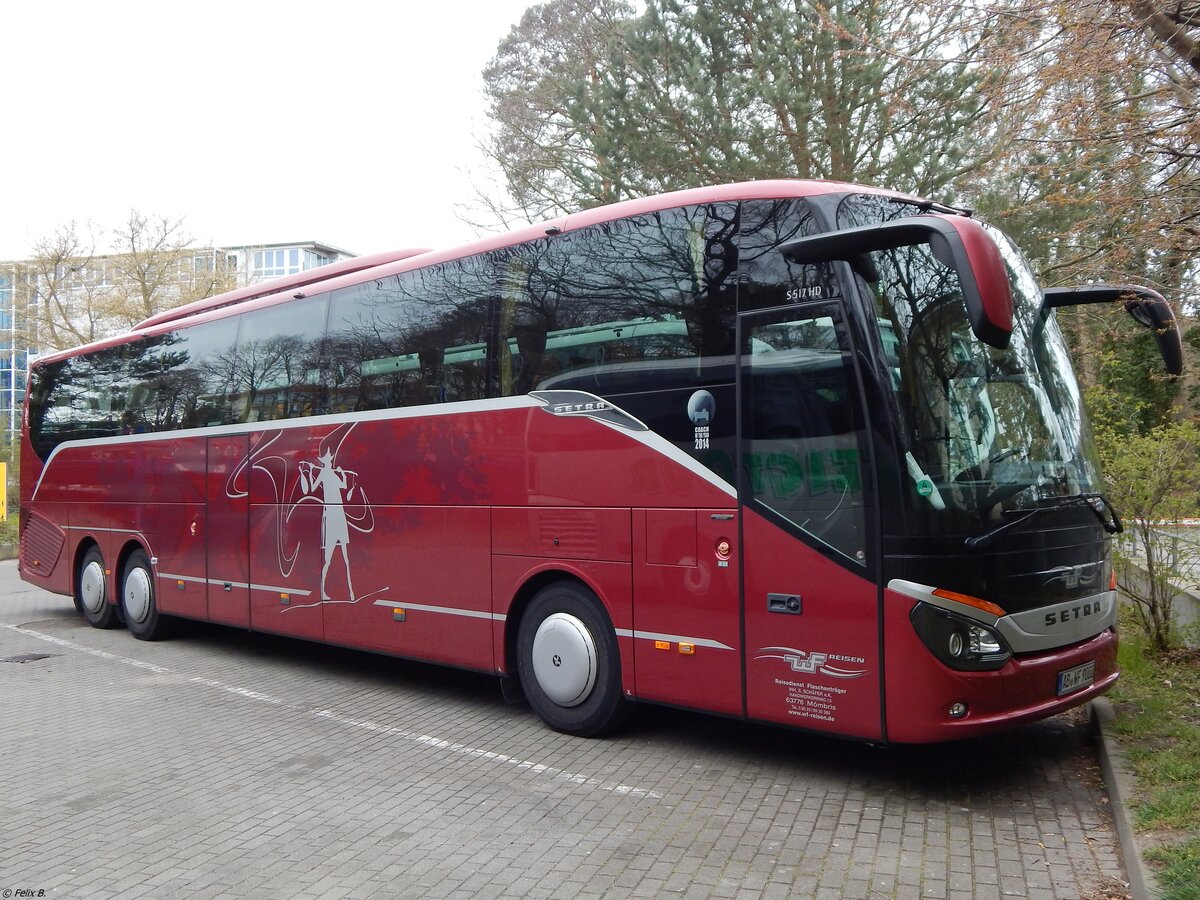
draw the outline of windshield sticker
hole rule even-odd
[[[687,414],[694,427],[694,450],[706,450],[710,448],[711,423],[715,417],[716,403],[714,396],[708,390],[700,390],[692,393],[687,406]]]

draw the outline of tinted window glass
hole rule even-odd
[[[231,424],[240,420],[233,407],[231,392],[237,369],[236,344],[239,324],[237,318],[225,318],[180,330],[173,335],[176,340],[164,346],[161,360],[162,368],[157,385],[172,398],[179,417],[177,427],[187,428]]]
[[[518,394],[537,389],[576,389],[604,395],[634,389],[651,371],[662,388],[697,376],[698,358],[733,353],[736,204],[717,204],[649,213],[560,235],[519,248],[504,262],[501,291],[500,333],[502,337],[501,394]]]
[[[242,319],[235,366],[232,373],[233,409],[239,421],[259,421],[312,415],[324,410],[326,403],[321,376],[321,351],[329,297],[324,294],[248,313]]]
[[[806,312],[793,318],[779,312],[746,328],[744,339],[745,393],[744,454],[747,493],[756,505],[780,519],[786,527],[801,531],[855,563],[866,564],[866,540],[861,448],[864,444],[864,431],[851,358],[841,322],[831,314]]]
[[[130,377],[129,428],[133,433],[163,431],[182,427],[197,420],[196,408],[203,390],[195,377],[188,373],[187,339],[181,333],[173,332],[138,341],[126,347],[126,363]]]
[[[119,347],[49,365],[41,369],[34,387],[31,412],[31,438],[35,449],[44,458],[59,442],[109,436],[122,433],[126,427],[126,380],[123,349]]]
[[[472,257],[377,280],[335,292],[330,303],[328,381],[333,390],[330,410],[336,412],[479,399],[489,396],[493,367],[489,344],[492,278],[488,257]]]
[[[742,222],[738,240],[741,270],[744,276],[738,306],[743,310],[773,307],[795,302],[836,298],[841,292],[832,264],[800,265],[789,261],[779,250],[780,246],[794,240],[821,232],[808,201],[796,199],[748,201],[742,204]]]

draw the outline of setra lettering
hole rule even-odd
[[[1091,602],[1045,614],[1045,626],[1052,627],[1102,612],[1102,604],[1100,600]]]

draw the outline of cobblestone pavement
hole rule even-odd
[[[1124,896],[1124,875],[1084,715],[1065,716],[992,739],[932,748],[879,749],[648,706],[616,737],[586,741],[553,733],[525,707],[504,705],[493,678],[198,624],[174,640],[154,644],[87,627],[68,601],[19,583],[14,562],[0,563],[0,888],[9,896],[86,897],[518,897],[628,896],[881,898],[950,897],[1108,898]]]

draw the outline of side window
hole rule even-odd
[[[126,346],[126,362],[130,379],[130,387],[126,430],[133,433],[164,431],[179,428],[194,409],[198,392],[188,388],[188,378],[181,371],[188,359],[179,346],[187,342],[177,331],[139,340]]]
[[[313,415],[323,411],[327,402],[321,376],[321,353],[329,296],[324,294],[250,312],[242,318],[235,364],[232,371],[231,395],[233,412],[239,421],[252,422]]]
[[[434,366],[432,374],[433,388],[439,402],[483,399],[494,395],[495,369],[492,319],[494,307],[494,271],[491,256],[474,256],[421,270],[422,326],[421,343],[431,349]]]
[[[787,242],[820,232],[809,202],[799,199],[745,201],[742,205],[742,218],[738,241],[742,284],[739,296],[739,310],[763,309],[792,303],[837,298],[842,293],[832,264],[801,265],[788,261],[778,249]]]
[[[182,329],[172,335],[173,341],[163,349],[159,391],[177,419],[173,427],[188,428],[232,424],[238,420],[233,408],[231,394],[237,363],[236,349],[239,319],[230,317]]]
[[[371,281],[333,293],[330,304],[325,383],[331,386],[331,412],[364,410],[486,398],[490,394],[494,368],[490,343],[492,299],[491,267],[487,257],[471,257]]]
[[[424,402],[419,358],[405,350],[405,313],[401,303],[408,293],[404,275],[369,282],[336,291],[331,295],[328,324],[326,368],[324,382],[330,389],[329,412],[336,413]]]
[[[46,459],[60,440],[61,425],[55,410],[55,404],[63,389],[63,381],[70,377],[68,360],[31,368],[29,383],[29,400],[28,423],[30,442],[35,452],[42,460]]]
[[[648,213],[563,234],[516,248],[501,264],[499,329],[502,353],[500,391],[504,396],[542,389],[576,389],[605,396],[642,388],[651,373],[662,387],[692,382],[698,374],[700,357],[732,354],[734,326],[736,204],[716,204]]]
[[[125,371],[123,347],[116,347],[83,357],[78,357],[40,368],[31,403],[31,435],[35,450],[45,459],[58,444],[67,441],[111,436],[122,433],[125,426],[128,377]]]
[[[238,318],[225,318],[51,364],[36,370],[30,413],[30,436],[35,450],[44,460],[57,445],[65,441],[230,424],[239,420],[230,387],[237,381],[238,358],[235,352],[239,327]]]
[[[744,449],[745,489],[751,502],[787,527],[804,533],[860,566],[866,563],[865,503],[862,450],[865,433],[848,344],[839,320],[836,315],[797,311],[798,315],[772,314],[743,331]]]

